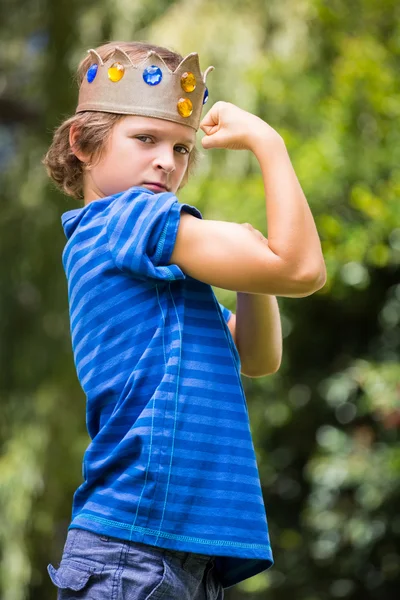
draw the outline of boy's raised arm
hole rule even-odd
[[[266,197],[266,213],[268,225],[268,242],[261,239],[248,229],[235,223],[198,219],[186,213],[182,213],[175,245],[170,262],[179,265],[183,271],[195,278],[217,287],[251,293],[261,293],[279,296],[298,297],[310,295],[322,287],[326,280],[326,271],[319,238],[310,209],[292,166],[283,140],[269,125],[257,117],[229,103],[217,102],[205,117],[200,126],[206,134],[201,142],[205,148],[249,149],[254,153],[260,165],[263,177]]]

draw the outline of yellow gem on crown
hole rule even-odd
[[[177,108],[180,115],[185,118],[189,117],[192,113],[193,111],[193,107],[192,103],[190,99],[184,98],[180,98],[180,99],[177,104]]]
[[[109,79],[113,82],[117,82],[121,80],[124,75],[125,71],[125,70],[124,66],[120,63],[116,62],[111,65],[108,70],[108,75]]]
[[[196,87],[196,79],[193,73],[191,72],[185,72],[181,77],[181,85],[182,89],[186,92],[193,92]]]

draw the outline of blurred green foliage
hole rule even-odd
[[[77,94],[72,74],[86,50],[108,39],[143,39],[171,47],[184,54],[198,50],[203,69],[211,64],[209,105],[222,98],[262,117],[282,134],[314,215],[321,238],[328,271],[328,282],[318,294],[302,299],[279,298],[284,334],[284,361],[277,375],[244,381],[275,558],[275,567],[227,591],[227,599],[365,600],[397,598],[400,581],[399,450],[400,404],[400,199],[400,4],[393,0],[300,0],[200,0],[192,3],[166,0],[122,0],[35,2],[5,0],[0,6],[0,253],[0,387],[2,414],[0,422],[0,593],[3,600],[52,599],[56,593],[46,573],[47,563],[59,561],[70,517],[72,494],[81,481],[81,459],[88,440],[85,428],[85,400],[75,374],[70,343],[66,284],[60,258],[64,243],[60,214],[78,205],[50,186],[40,162],[56,125],[74,110]],[[248,152],[204,152],[197,175],[181,193],[181,200],[198,206],[206,218],[250,222],[267,236],[263,184],[255,158]],[[219,299],[235,310],[235,293],[216,289]]]

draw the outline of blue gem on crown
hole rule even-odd
[[[89,68],[87,72],[87,81],[90,83],[92,83],[95,78],[97,74],[98,66],[98,64],[94,63]]]
[[[162,78],[162,72],[160,68],[156,66],[153,65],[146,68],[143,73],[143,78],[145,82],[149,85],[153,86],[158,84],[161,82]]]
[[[203,99],[203,106],[208,100],[209,94],[208,89],[206,86]]]

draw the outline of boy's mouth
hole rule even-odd
[[[162,192],[169,191],[169,188],[166,186],[160,183],[156,182],[145,182],[143,185],[155,191]]]

